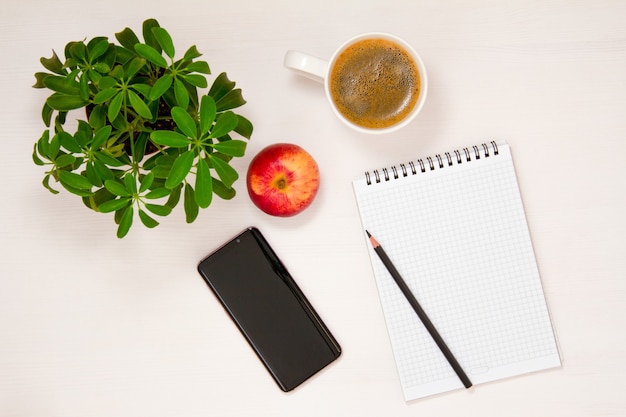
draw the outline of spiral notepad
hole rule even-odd
[[[505,142],[491,142],[366,172],[363,177],[354,181],[353,186],[363,226],[375,235],[474,385],[558,366],[561,362],[531,242],[509,146]],[[368,244],[374,273],[405,400],[410,400],[464,387],[375,253]]]

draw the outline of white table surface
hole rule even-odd
[[[626,173],[626,3],[619,1],[487,1],[317,0],[313,2],[233,0],[125,1],[25,1],[5,3],[1,15],[0,139],[2,143],[0,225],[0,416],[428,416],[622,416],[626,414]],[[248,104],[239,110],[255,124],[247,154],[234,165],[244,174],[250,159],[264,146],[281,141],[299,143],[317,159],[323,179],[319,195],[310,209],[293,218],[271,218],[256,209],[248,198],[243,179],[237,182],[238,197],[228,202],[217,201],[190,226],[178,211],[152,231],[135,225],[126,239],[117,240],[111,216],[90,212],[71,194],[52,195],[40,185],[44,170],[31,162],[31,148],[43,129],[39,114],[46,93],[31,88],[41,57],[62,49],[67,41],[113,34],[127,26],[137,30],[146,17],[156,17],[170,32],[181,51],[195,43],[216,74],[224,70],[242,88]],[[494,139],[506,139],[511,145],[534,246],[563,361],[561,368],[407,403],[402,398],[351,185],[364,170]],[[251,224],[261,229],[344,348],[340,360],[292,393],[281,393],[196,272],[197,261],[230,237]],[[294,75],[281,66],[285,50],[297,49],[327,58],[343,40],[364,31],[390,31],[408,40],[421,55],[429,71],[429,98],[420,116],[404,130],[385,136],[368,136],[350,131],[334,117],[318,84]]]

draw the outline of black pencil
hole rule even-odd
[[[472,384],[468,377],[428,317],[407,285],[391,261],[382,247],[370,233],[366,230],[368,236],[373,248],[412,307],[431,336],[453,369],[465,387],[470,388]]]

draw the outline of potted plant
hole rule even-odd
[[[34,147],[33,158],[35,164],[48,167],[42,184],[53,193],[59,193],[51,184],[51,178],[67,191],[80,197],[88,208],[101,213],[114,213],[119,239],[127,234],[136,216],[149,228],[159,225],[154,216],[168,216],[181,200],[188,224],[196,219],[200,209],[210,206],[214,194],[224,199],[231,199],[236,195],[232,186],[239,175],[229,163],[233,157],[243,156],[253,129],[252,122],[231,110],[246,103],[240,91],[224,72],[217,76],[205,95],[199,90],[208,88],[207,75],[211,71],[206,61],[197,60],[201,55],[193,45],[177,60],[171,36],[155,19],[143,21],[143,43],[129,27],[114,35],[120,44],[111,43],[106,37],[96,37],[88,41],[69,42],[65,47],[63,63],[54,51],[51,58],[40,58],[47,72],[37,72],[34,88],[45,88],[52,91],[43,105],[42,116],[46,128]],[[68,117],[69,112],[82,108],[75,120]],[[75,132],[66,131],[66,122],[70,120]]]

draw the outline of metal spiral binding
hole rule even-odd
[[[437,153],[434,158],[429,156],[424,159],[418,159],[414,162],[402,163],[397,167],[394,165],[388,168],[377,169],[365,172],[365,177],[367,185],[371,185],[374,183],[386,182],[395,179],[408,176],[444,168],[447,166],[452,166],[456,163],[457,165],[474,160],[478,160],[482,157],[487,158],[500,154],[495,140],[488,143],[483,143],[478,146],[475,145],[470,148],[465,147],[460,150],[455,150],[451,153],[446,151],[443,155]],[[372,174],[374,178],[372,182]],[[389,171],[391,169],[391,176]]]

